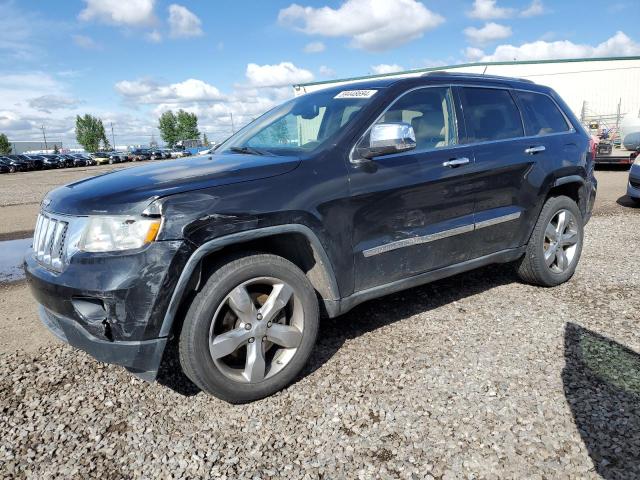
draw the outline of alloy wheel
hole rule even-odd
[[[566,209],[561,209],[552,218],[546,228],[543,248],[545,263],[550,270],[555,273],[563,273],[571,266],[576,254],[579,235],[578,223],[573,213]]]
[[[270,277],[258,277],[238,285],[224,298],[214,315],[209,334],[209,352],[216,366],[224,376],[232,380],[243,383],[257,383],[276,375],[291,361],[301,343],[304,329],[304,315],[301,301],[297,297],[292,287],[282,280]]]

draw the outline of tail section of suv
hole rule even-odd
[[[293,382],[309,357],[317,335],[319,315],[338,316],[364,301],[492,263],[513,262],[524,281],[547,287],[567,281],[575,272],[596,193],[590,138],[562,100],[552,89],[521,80],[485,76],[438,74],[418,78],[378,80],[336,87],[298,97],[268,112],[224,142],[212,155],[177,159],[171,168],[155,163],[84,180],[54,190],[46,196],[36,226],[33,246],[24,259],[27,276],[44,322],[58,337],[104,361],[122,365],[142,378],[155,379],[167,342],[176,339],[183,371],[200,388],[230,402],[248,402],[268,395]]]

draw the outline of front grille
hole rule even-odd
[[[65,263],[65,243],[67,235],[68,226],[68,222],[64,221],[49,214],[41,213],[38,217],[34,234],[33,247],[35,258],[42,265],[55,271],[61,272]]]

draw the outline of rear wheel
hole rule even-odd
[[[518,265],[518,274],[524,282],[547,287],[555,286],[565,282],[573,276],[581,254],[583,242],[583,220],[580,210],[573,200],[565,196],[548,198],[544,205],[528,244],[526,252]]]
[[[16,167],[12,165],[10,165],[9,168],[9,173],[15,173],[16,171]]]
[[[303,272],[290,262],[278,256],[266,254],[242,256],[227,263],[213,273],[202,290],[195,297],[187,313],[180,336],[180,361],[186,375],[203,390],[231,403],[244,403],[268,396],[287,386],[298,375],[310,356],[318,331],[318,304],[314,289]]]

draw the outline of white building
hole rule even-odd
[[[625,115],[636,118],[640,115],[640,57],[616,57],[607,58],[551,60],[475,63],[420,69],[401,72],[295,85],[294,90],[296,96],[329,87],[361,80],[388,77],[403,77],[418,76],[431,71],[443,71],[488,74],[529,79],[536,83],[549,86],[559,93],[582,122],[597,121],[601,128],[617,128]]]

